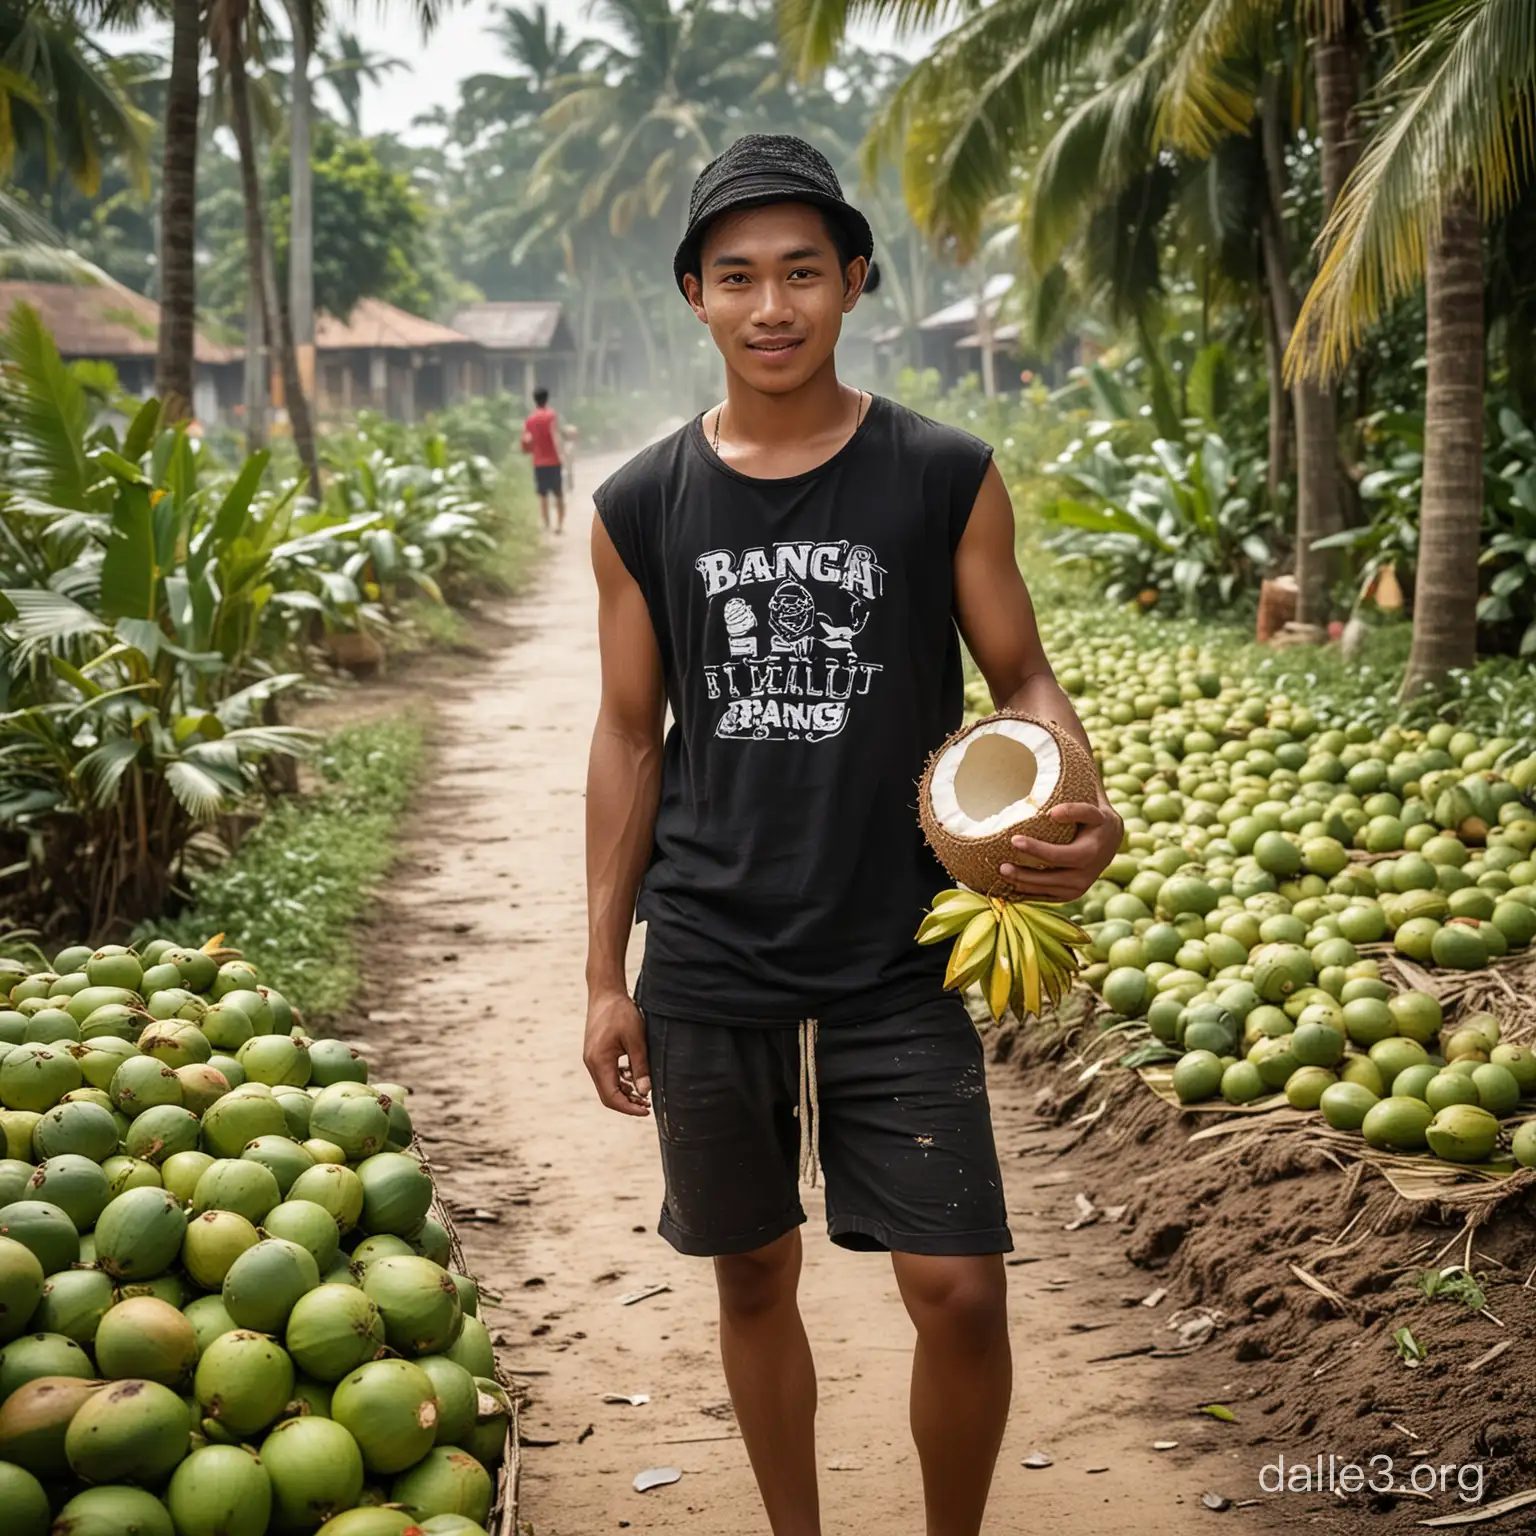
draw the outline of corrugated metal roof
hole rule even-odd
[[[958,326],[973,327],[977,316],[977,304],[975,296],[970,296],[929,315],[918,322],[921,330],[943,329]],[[1012,274],[996,274],[986,280],[985,291],[991,312],[995,313],[1002,298],[1012,286],[1014,279]]]
[[[37,311],[65,358],[113,359],[156,356],[160,310],[156,301],[117,284],[82,285],[42,282],[0,281],[0,323],[6,323],[14,306],[23,302]],[[241,349],[220,345],[199,331],[195,338],[195,358],[200,362],[211,364],[234,362],[242,356]]]
[[[404,349],[469,343],[472,339],[458,331],[412,314],[382,300],[371,297],[360,299],[345,322],[323,311],[316,316],[316,345],[318,350],[377,349]]]
[[[563,306],[559,301],[487,301],[464,306],[453,315],[451,323],[455,328],[490,350],[523,351],[547,351],[552,349],[562,328]]]

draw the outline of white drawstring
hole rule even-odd
[[[799,1029],[799,1099],[800,1145],[799,1173],[802,1180],[807,1180],[812,1187],[816,1186],[819,1170],[819,1104],[816,1058],[818,1021],[813,1018],[800,1021]]]

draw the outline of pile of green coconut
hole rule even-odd
[[[322,1536],[485,1536],[511,1413],[471,1277],[451,1271],[451,1234],[431,1216],[433,1181],[415,1155],[405,1089],[370,1082],[367,1061],[343,1041],[308,1038],[296,1010],[232,949],[181,949],[158,939],[142,949],[70,947],[45,971],[0,959],[0,1526],[7,1536],[254,1536],[321,1531]]]
[[[1093,938],[1083,977],[1115,1017],[1143,1022],[1150,1037],[1135,1055],[1143,1065],[1170,1064],[1172,1092],[1184,1103],[1270,1104],[1279,1096],[1382,1149],[1429,1153],[1451,1162],[1536,1164],[1536,1053],[1485,1008],[1524,1005],[1536,932],[1536,760],[1529,737],[1483,736],[1442,721],[1421,729],[1330,724],[1321,703],[1278,695],[1256,676],[1232,676],[1220,655],[1195,645],[1160,645],[1155,625],[1105,637],[1087,619],[1050,638],[1060,677],[1089,733],[1104,786],[1125,822],[1122,850],[1073,910]],[[1493,965],[1505,968],[1505,985],[1477,979]]]

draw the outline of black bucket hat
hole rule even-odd
[[[713,221],[727,212],[779,202],[805,202],[823,209],[844,235],[847,258],[861,256],[869,263],[873,254],[873,236],[866,217],[844,199],[839,179],[827,158],[812,145],[793,135],[748,134],[736,140],[701,172],[691,192],[686,230],[674,256],[674,276],[681,292],[685,274],[699,268],[699,251],[705,231]],[[872,292],[878,283],[878,271],[872,266],[864,291]]]

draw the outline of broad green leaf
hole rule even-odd
[[[112,737],[95,748],[80,759],[75,770],[98,806],[108,806],[115,797],[122,779],[139,754],[141,745],[130,737]]]
[[[125,618],[119,620],[115,626],[115,632],[123,642],[140,652],[151,666],[156,661],[163,639],[163,634],[158,624],[150,620]]]
[[[75,688],[85,697],[89,699],[99,697],[104,693],[104,689],[63,657],[56,655],[50,655],[49,662],[55,673]]]
[[[127,484],[119,489],[101,569],[100,612],[105,619],[131,618],[152,619],[156,612],[156,573],[151,509],[148,492],[142,484]]]
[[[244,531],[250,511],[250,505],[270,459],[270,454],[264,450],[250,456],[245,462],[214,517],[206,547],[209,557],[216,559]]]
[[[161,403],[157,398],[151,397],[143,402],[129,426],[124,436],[122,451],[124,457],[135,462],[139,461],[150,448],[160,419]]]

